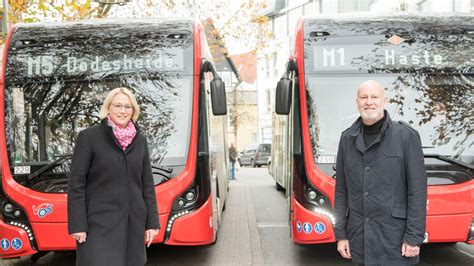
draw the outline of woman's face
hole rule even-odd
[[[128,123],[131,119],[134,111],[134,109],[129,97],[123,93],[119,93],[113,97],[112,101],[109,107],[109,114],[113,122],[118,125],[122,127],[126,127]]]

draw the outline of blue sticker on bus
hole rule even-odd
[[[302,229],[302,225],[300,221],[297,221],[296,228],[298,233],[301,233]]]
[[[324,223],[320,222],[319,222],[314,225],[314,229],[317,234],[322,234],[326,231],[326,227]]]
[[[22,241],[18,238],[14,238],[13,240],[12,238],[11,245],[14,250],[18,250],[22,248]]]
[[[305,222],[303,226],[303,229],[306,234],[310,234],[312,231],[312,226],[309,222]]]
[[[1,241],[1,246],[3,250],[8,250],[10,247],[10,241],[8,239],[4,238]]]
[[[47,215],[52,213],[53,211],[53,204],[48,203],[44,203],[37,206],[33,206],[33,211],[34,215],[36,215],[41,218],[43,218]]]

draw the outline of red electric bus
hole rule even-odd
[[[359,116],[355,102],[357,86],[362,82],[371,79],[377,80],[385,86],[389,104],[387,109],[393,119],[407,122],[420,133],[424,150],[428,181],[427,222],[425,242],[466,242],[474,245],[474,148],[474,115],[472,107],[474,103],[474,29],[474,16],[469,14],[443,15],[401,15],[381,16],[353,15],[347,16],[302,18],[296,28],[294,57],[288,62],[285,74],[277,85],[275,109],[278,115],[274,115],[273,128],[272,172],[278,190],[286,189],[289,201],[291,236],[294,243],[311,244],[335,242],[334,229],[335,219],[333,211],[336,174],[336,155],[341,132],[348,128]]]
[[[226,98],[224,84],[215,71],[203,27],[193,20],[148,20],[114,20],[84,21],[56,24],[25,24],[12,28],[5,46],[3,70],[3,85],[0,92],[0,154],[1,158],[0,223],[0,258],[7,258],[44,253],[43,251],[75,249],[75,243],[67,232],[67,185],[75,139],[79,131],[100,121],[98,115],[104,96],[113,88],[125,86],[133,91],[142,109],[138,124],[147,136],[155,183],[161,229],[154,242],[172,245],[203,245],[215,242],[216,236],[228,189],[228,162],[226,130],[227,118]]]

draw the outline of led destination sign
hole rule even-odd
[[[430,71],[446,70],[460,72],[472,71],[474,63],[474,52],[471,35],[461,34],[446,34],[426,35],[414,33],[405,39],[395,35],[389,38],[385,35],[362,35],[315,38],[310,37],[305,40],[305,51],[308,64],[306,71],[326,72],[337,71],[376,71],[380,70],[395,71],[413,71],[419,69],[431,69]],[[464,53],[458,53],[461,49]]]
[[[418,68],[429,67],[436,68],[449,67],[453,65],[452,59],[445,55],[428,50],[416,51],[417,53],[402,51],[398,49],[382,48],[374,49],[373,45],[350,45],[345,47],[337,46],[317,46],[313,47],[314,58],[313,59],[313,66],[315,71],[336,70],[366,69],[375,68]]]
[[[28,77],[58,75],[64,75],[68,76],[73,75],[103,73],[110,72],[119,73],[124,72],[147,71],[151,72],[160,71],[182,70],[184,68],[183,57],[183,50],[178,48],[171,48],[166,51],[160,51],[153,54],[153,56],[141,57],[130,57],[125,54],[112,58],[101,56],[90,57],[70,56],[44,55],[33,57],[29,56],[25,58],[17,59],[21,61],[26,61],[25,75]]]

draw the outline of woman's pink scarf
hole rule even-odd
[[[124,151],[128,145],[132,142],[137,132],[135,126],[132,121],[129,121],[126,127],[124,128],[121,127],[115,124],[109,115],[107,118],[110,125],[112,126],[114,135],[117,140],[122,147]]]

